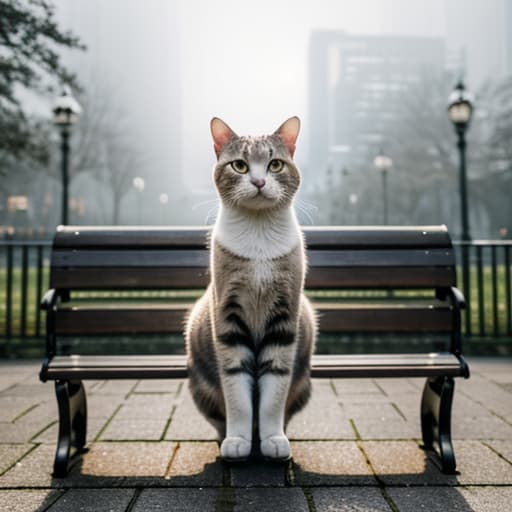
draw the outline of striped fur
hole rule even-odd
[[[307,403],[310,393],[309,367],[316,334],[315,314],[302,292],[306,267],[303,239],[292,208],[292,200],[301,180],[283,133],[287,133],[285,123],[274,135],[259,138],[237,137],[227,126],[222,138],[212,129],[218,160],[214,173],[214,180],[221,199],[221,210],[212,234],[210,267],[212,279],[208,289],[191,311],[186,328],[190,390],[198,408],[216,428],[222,441],[221,455],[227,459],[243,459],[250,454],[253,442],[265,457],[283,459],[290,457],[290,448],[284,430],[289,418]],[[248,172],[238,174],[229,163],[238,158],[247,162]],[[268,170],[269,160],[279,158],[284,162],[282,170],[274,175]],[[264,187],[253,185],[260,179],[266,180]]]

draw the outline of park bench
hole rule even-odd
[[[186,293],[199,293],[209,282],[207,239],[209,228],[59,227],[55,235],[51,257],[50,288],[42,300],[42,308],[46,309],[47,352],[40,374],[41,381],[55,381],[59,415],[59,434],[53,474],[58,477],[66,476],[71,461],[85,449],[87,422],[86,398],[83,381],[87,379],[182,379],[187,377],[186,355],[127,354],[123,349],[115,355],[80,353],[78,341],[102,335],[113,342],[116,336],[131,339],[158,334],[168,336],[182,333],[185,314],[193,301]],[[436,453],[444,473],[455,473],[456,464],[451,438],[451,412],[455,377],[469,377],[469,370],[461,352],[461,311],[464,307],[464,298],[456,286],[455,256],[446,226],[420,227],[313,227],[304,229],[308,250],[309,269],[305,286],[319,310],[319,331],[355,339],[362,334],[407,340],[418,336],[435,337],[434,350],[413,353],[414,342],[402,354],[386,349],[386,353],[314,355],[311,373],[314,378],[341,378],[426,377],[421,403],[419,407],[424,447]],[[357,344],[353,341],[347,345],[352,348]]]

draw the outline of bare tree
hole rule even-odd
[[[147,160],[137,143],[123,111],[115,102],[116,95],[110,91],[108,87],[103,86],[92,91],[81,99],[84,109],[84,114],[81,120],[74,138],[73,161],[72,165],[74,177],[83,172],[89,173],[100,184],[109,190],[112,198],[112,210],[111,222],[115,225],[120,224],[121,204],[122,200],[131,188],[133,178],[138,174],[143,163]]]

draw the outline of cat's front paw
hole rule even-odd
[[[285,461],[289,459],[291,455],[291,450],[289,441],[285,435],[273,435],[261,440],[260,447],[261,454],[268,459]]]
[[[252,446],[250,441],[242,437],[233,436],[231,437],[227,437],[223,440],[220,451],[222,458],[229,461],[242,461],[246,459],[249,455],[251,451]]]

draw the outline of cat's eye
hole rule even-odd
[[[231,161],[231,165],[234,170],[239,173],[243,174],[248,172],[248,166],[245,161],[241,160],[236,160],[232,162]]]
[[[280,172],[283,168],[285,163],[281,160],[277,159],[272,159],[274,160],[271,160],[268,166],[268,168],[271,172],[276,173]]]

